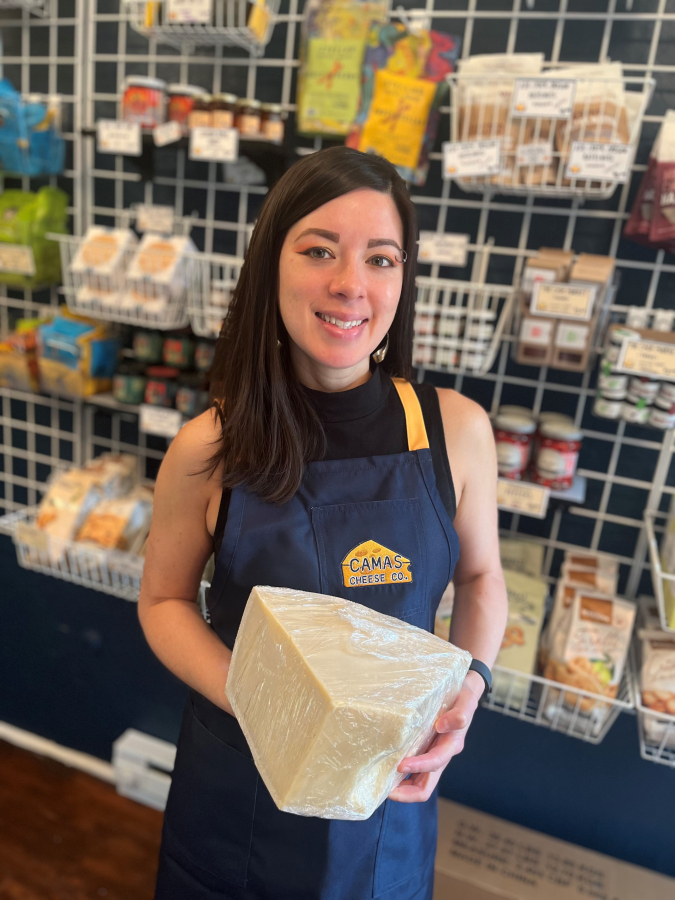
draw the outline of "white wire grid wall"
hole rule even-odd
[[[200,250],[242,257],[250,229],[268,188],[227,182],[221,164],[190,162],[184,149],[145,150],[141,160],[99,154],[89,133],[98,119],[117,117],[123,81],[127,75],[145,74],[281,104],[289,115],[287,148],[266,160],[279,167],[323,145],[320,139],[294,138],[293,125],[302,1],[284,0],[265,54],[259,58],[234,47],[175,48],[136,33],[121,0],[50,0],[44,19],[19,11],[0,12],[4,45],[4,72],[20,89],[59,93],[72,108],[72,130],[65,133],[73,154],[64,178],[71,181],[73,233],[81,235],[89,224],[123,224],[123,212],[138,202],[172,205],[177,219],[193,217],[192,236]],[[675,259],[621,240],[621,232],[665,109],[675,106],[675,0],[427,0],[420,9],[407,2],[397,7],[410,20],[462,37],[461,57],[487,52],[543,52],[548,63],[620,60],[628,77],[657,79],[655,95],[644,119],[631,179],[608,200],[557,200],[465,193],[441,176],[441,153],[433,153],[426,187],[412,190],[422,230],[469,233],[472,246],[494,239],[486,281],[517,286],[526,257],[541,245],[614,255],[622,280],[613,311],[632,305],[674,308]],[[673,435],[592,417],[595,371],[577,375],[546,368],[521,367],[511,361],[509,339],[503,342],[490,373],[480,376],[427,373],[436,383],[457,387],[494,413],[502,402],[570,412],[585,434],[579,472],[589,480],[585,505],[552,507],[544,521],[502,513],[502,528],[546,545],[545,576],[554,580],[564,549],[581,545],[614,554],[622,565],[621,591],[628,597],[650,591],[643,510],[666,511],[675,488],[671,467]],[[103,449],[135,447],[146,462],[145,474],[151,478],[165,449],[161,440],[139,435],[134,415],[114,408],[44,399],[60,415],[61,406],[72,409],[82,459]],[[6,511],[35,502],[41,481],[10,471],[18,458],[30,462],[32,451],[16,448],[12,429],[37,434],[37,424],[14,419],[12,392],[3,389],[3,450]],[[472,254],[465,270],[420,265],[420,275],[469,280],[478,274],[478,254]],[[444,108],[440,138],[450,138],[449,107]],[[34,299],[26,292],[15,303],[28,310]],[[73,37],[62,41],[59,29],[72,27]],[[70,68],[73,75],[65,88],[61,71]],[[4,299],[2,329],[9,324]]]

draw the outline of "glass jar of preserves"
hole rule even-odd
[[[263,136],[269,140],[280,143],[284,140],[284,122],[282,118],[282,108],[280,104],[269,103],[271,104],[262,104],[261,111],[261,125],[260,129]]]
[[[512,479],[520,479],[527,469],[536,425],[533,419],[510,414],[500,413],[495,420],[494,431],[497,452],[498,472],[501,477]]]
[[[203,89],[198,87],[186,84],[172,84],[167,87],[168,101],[168,120],[178,122],[182,127],[183,133],[187,135],[189,118],[194,106],[195,100],[199,97],[203,96]]]
[[[144,399],[146,404],[165,407],[173,407],[177,389],[177,379],[180,373],[177,368],[162,366],[153,366],[148,368],[146,373],[147,377]]]
[[[197,127],[212,127],[211,95],[202,93],[194,97],[192,108],[188,117],[188,128],[191,129]]]
[[[583,434],[574,425],[561,420],[554,420],[543,423],[540,428],[540,444],[534,463],[534,481],[555,490],[566,490],[571,488],[576,469]]]
[[[124,121],[138,123],[141,127],[151,129],[165,122],[166,110],[166,84],[163,80],[146,76],[129,76],[124,80],[122,103],[122,117]]]
[[[237,100],[236,95],[229,93],[221,93],[213,95],[211,103],[212,127],[226,129],[235,127],[235,111]]]
[[[240,98],[236,103],[235,126],[242,135],[259,135],[261,126],[261,110],[262,104],[257,100],[250,98]]]

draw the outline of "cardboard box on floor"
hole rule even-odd
[[[603,900],[675,900],[675,880],[656,873],[548,836],[441,798],[439,802],[439,831],[435,870],[434,900],[569,900],[585,898]]]

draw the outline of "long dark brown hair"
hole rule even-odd
[[[308,155],[293,165],[269,192],[254,229],[251,241],[217,345],[211,376],[211,395],[223,432],[208,469],[214,471],[223,463],[222,485],[228,489],[242,483],[269,502],[284,502],[291,498],[300,484],[305,462],[322,458],[325,452],[325,436],[319,420],[294,373],[289,352],[289,339],[279,311],[278,288],[280,253],[289,228],[312,211],[334,199],[355,190],[367,188],[391,195],[403,224],[403,246],[407,254],[400,300],[389,334],[389,348],[382,367],[392,375],[411,377],[417,228],[415,210],[405,184],[393,166],[382,158],[344,147],[336,147]]]

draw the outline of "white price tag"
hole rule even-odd
[[[576,84],[576,80],[564,79],[543,79],[516,79],[513,93],[512,116],[517,117],[543,117],[557,119],[568,119],[572,113]]]
[[[190,133],[189,156],[191,160],[206,161],[231,162],[236,161],[238,156],[238,129],[221,129],[205,127],[196,127],[191,129]]]
[[[543,165],[550,165],[553,157],[553,148],[551,142],[534,142],[536,143],[521,144],[516,147],[516,162],[518,166]]]
[[[9,273],[25,275],[30,277],[34,276],[36,272],[34,256],[32,247],[27,245],[5,244],[0,242],[0,271]]]
[[[626,144],[574,141],[572,145],[565,174],[565,178],[604,180],[619,182],[625,182],[629,176],[633,153],[633,148]]]
[[[183,132],[181,124],[175,121],[169,121],[155,127],[153,131],[153,138],[155,146],[162,147],[180,140],[183,136]]]
[[[462,267],[466,266],[468,252],[469,234],[439,233],[421,230],[419,242],[418,261],[423,262],[439,263],[450,266]]]
[[[645,340],[624,340],[622,345],[617,363],[617,368],[628,371],[634,374],[675,381],[675,344]]]
[[[177,435],[183,424],[183,419],[179,410],[155,406],[143,403],[140,407],[140,415],[139,428],[141,432],[171,439]]]
[[[97,147],[99,152],[105,153],[136,156],[140,156],[142,151],[142,145],[141,128],[139,123],[114,120],[101,119],[97,123]]]
[[[212,24],[212,0],[168,0],[167,7],[168,22],[175,24],[181,23],[208,24]]]
[[[532,298],[530,305],[530,312],[535,315],[549,316],[586,321],[590,319],[597,290],[597,285],[579,285],[556,283],[536,282],[533,286]]]
[[[136,225],[139,231],[144,232],[151,232],[161,234],[172,234],[174,230],[174,209],[170,206],[164,206],[145,204],[140,204],[137,208],[137,214]]]
[[[505,511],[523,514],[533,517],[542,519],[546,516],[550,494],[550,489],[541,485],[499,478],[497,488],[497,503],[499,508]]]
[[[501,138],[470,141],[446,142],[442,145],[443,153],[443,178],[467,177],[487,175],[497,175],[501,170],[501,154],[502,142]]]

